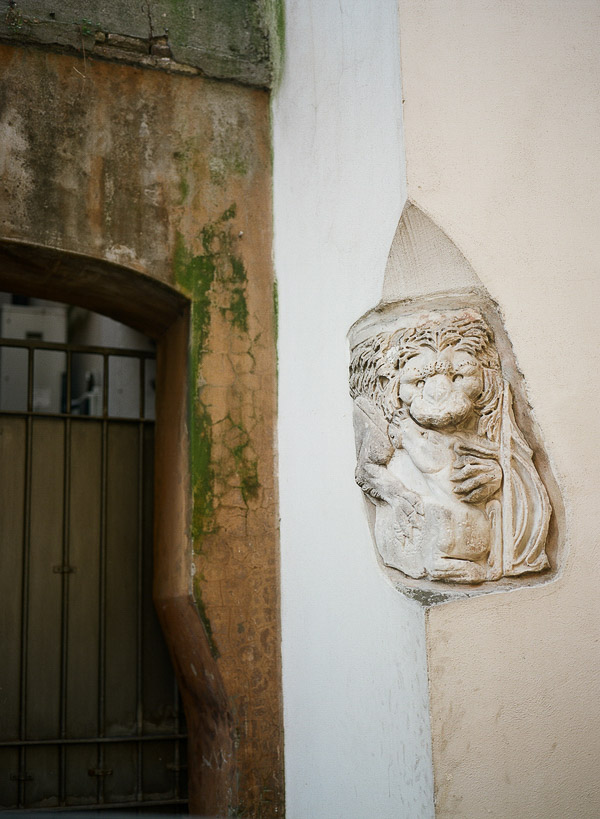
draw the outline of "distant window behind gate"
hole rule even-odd
[[[185,728],[175,679],[152,602],[152,516],[155,359],[151,351],[43,340],[53,334],[23,327],[19,309],[3,309],[2,332],[14,337],[0,339],[0,746],[0,805],[2,809],[186,811]],[[18,332],[7,331],[7,320],[16,323]],[[52,308],[45,308],[52,323]]]

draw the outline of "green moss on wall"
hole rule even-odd
[[[210,621],[208,617],[202,595],[201,576],[195,574],[193,582],[194,601],[200,618],[204,626],[208,641],[211,653],[214,659],[218,659],[220,655],[218,648],[215,641]]]
[[[217,486],[237,487],[246,506],[257,497],[260,487],[257,458],[252,445],[251,435],[237,417],[239,413],[235,403],[227,417],[219,420],[219,448],[215,444],[215,424],[204,398],[205,385],[202,360],[211,350],[211,331],[215,316],[229,324],[233,333],[246,340],[249,366],[253,367],[252,342],[248,337],[248,308],[246,298],[248,278],[243,261],[236,250],[238,236],[231,223],[237,214],[234,203],[218,219],[203,226],[196,239],[201,252],[193,252],[180,232],[176,238],[173,264],[175,279],[191,300],[190,393],[189,423],[190,439],[190,463],[192,499],[191,534],[196,554],[202,554],[206,537],[219,530],[215,514]],[[210,625],[201,601],[201,583],[199,577],[194,583],[195,599],[209,635]],[[226,453],[217,457],[215,452]]]
[[[190,436],[190,464],[192,480],[193,515],[191,532],[196,548],[200,548],[203,534],[214,530],[214,510],[213,495],[214,473],[212,462],[212,420],[200,397],[198,386],[198,378],[202,354],[206,348],[210,322],[210,292],[216,276],[216,263],[212,254],[194,255],[186,246],[182,235],[178,233],[176,237],[174,260],[175,281],[189,294],[191,304],[190,390],[189,426]],[[211,230],[208,225],[202,237],[203,248],[209,242],[206,232]]]
[[[239,479],[239,485],[243,500],[247,507],[250,499],[257,497],[260,486],[258,475],[258,462],[252,448],[250,435],[241,423],[236,423],[229,417],[230,428],[236,433],[237,443],[229,448],[234,462],[234,467]]]
[[[180,200],[179,204],[183,205],[187,199],[189,194],[189,184],[186,178],[182,176],[179,183]]]
[[[278,333],[279,311],[278,283],[276,278],[273,283],[273,306],[274,322],[275,344],[277,350],[278,340]]]
[[[283,73],[285,61],[285,4],[284,0],[262,0],[263,4],[263,14],[269,30],[270,56],[272,75],[272,80],[271,87],[276,88],[279,86]]]

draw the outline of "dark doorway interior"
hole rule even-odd
[[[133,330],[89,311],[50,302],[3,295],[0,299],[0,567],[0,809],[159,811],[187,812],[185,726],[176,682],[152,601],[152,514],[155,360],[153,343]]]

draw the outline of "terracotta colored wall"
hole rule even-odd
[[[274,816],[282,806],[277,509],[274,475],[275,354],[273,280],[271,261],[271,179],[267,92],[237,85],[18,47],[1,46],[0,53],[0,241],[17,251],[25,245],[52,248],[89,258],[114,263],[164,283],[188,297],[191,303],[189,362],[190,510],[183,551],[188,557],[188,579],[200,611],[208,647],[222,680],[235,732],[237,797],[242,815]],[[51,287],[53,267],[48,263],[45,284]],[[93,275],[101,285],[101,265]]]

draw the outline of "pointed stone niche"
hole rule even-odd
[[[524,383],[498,310],[465,257],[439,227],[414,204],[406,204],[389,254],[381,303],[355,323],[349,333],[351,351],[350,389],[353,400],[357,458],[355,478],[363,492],[375,547],[382,567],[399,590],[427,606],[464,596],[542,583],[555,576],[561,561],[564,521],[562,500],[526,397]]]

